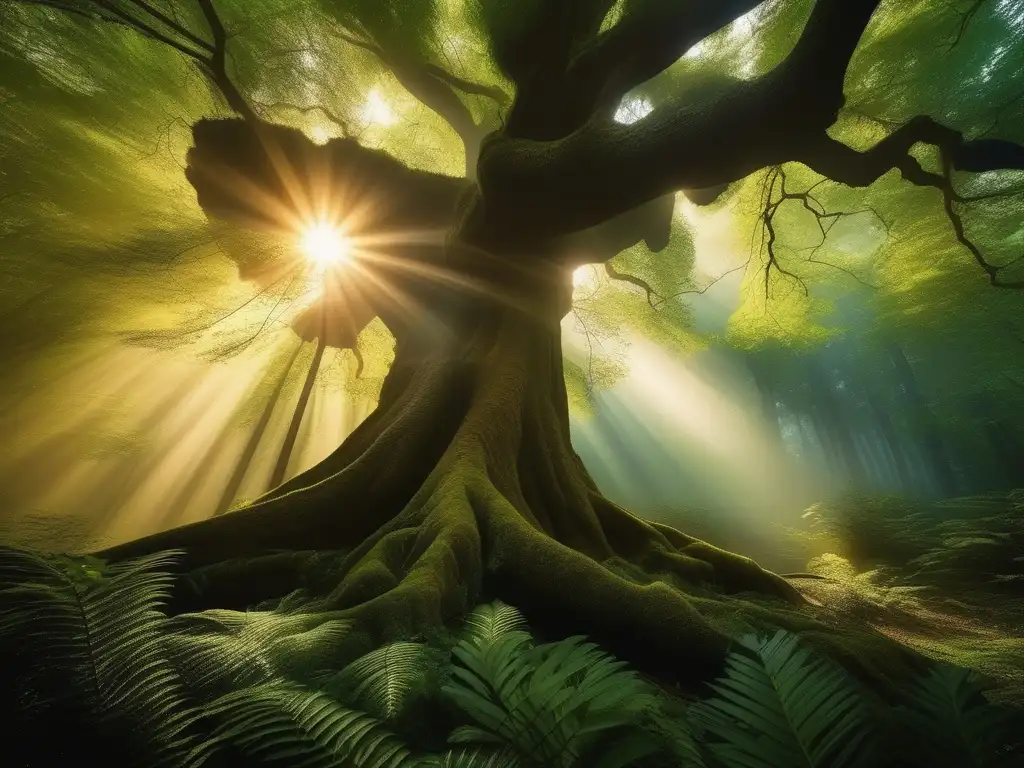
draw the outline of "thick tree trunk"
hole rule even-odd
[[[745,558],[731,554],[667,527],[642,521],[602,497],[571,446],[559,324],[570,304],[569,274],[559,274],[559,281],[542,292],[535,286],[499,301],[473,301],[451,311],[448,340],[425,349],[424,340],[399,336],[395,361],[382,390],[378,409],[325,462],[293,479],[251,507],[98,553],[117,560],[156,550],[185,548],[187,569],[284,550],[350,550],[337,575],[337,588],[321,598],[326,606],[346,610],[372,644],[457,618],[485,595],[514,603],[540,626],[587,634],[636,664],[657,657],[660,674],[697,679],[720,663],[728,637],[674,585],[719,593],[750,591],[802,602],[794,587]],[[246,585],[271,598],[297,586],[274,575],[258,586],[249,572]],[[634,575],[620,576],[614,565]]]

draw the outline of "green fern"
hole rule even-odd
[[[801,647],[795,635],[781,630],[769,639],[748,636],[740,640],[741,645],[752,653],[733,651],[727,658],[726,675],[712,686],[718,695],[690,708],[690,720],[714,739],[707,744],[713,754],[728,765],[749,768],[839,768],[862,764],[870,760],[870,751],[864,747],[869,732],[866,708],[858,691],[842,670]]]
[[[910,730],[912,750],[907,754],[907,763],[914,766],[970,768],[997,768],[1023,765],[1024,761],[1021,740],[1011,721],[1012,711],[989,705],[981,694],[982,689],[969,669],[948,665],[942,665],[933,669],[929,676],[917,684],[914,710],[906,712],[902,725]]]
[[[344,699],[347,704],[364,710],[384,720],[391,720],[399,716],[411,692],[423,683],[432,663],[426,645],[410,642],[395,642],[377,649],[363,656],[350,664],[336,676],[332,686],[347,692]]]
[[[452,651],[459,663],[452,668],[453,681],[442,690],[478,724],[453,732],[451,741],[471,743],[508,744],[530,765],[557,766],[587,765],[596,768],[621,768],[657,750],[655,740],[635,726],[640,714],[652,701],[649,687],[617,661],[580,636],[530,649],[518,629],[502,634],[484,634],[475,630]]]
[[[176,633],[168,639],[176,663],[189,683],[198,691],[220,693],[242,686],[260,684],[280,676],[304,682],[330,668],[338,646],[350,629],[351,623],[337,618],[332,613],[283,613],[275,611],[252,611],[211,610],[200,613],[185,614],[176,618],[171,625]]]
[[[221,697],[204,709],[204,716],[216,723],[211,737],[193,751],[189,756],[198,766],[221,750],[240,752],[256,764],[286,766],[290,768],[338,768],[350,766],[357,768],[411,768],[415,763],[408,749],[375,718],[365,713],[344,707],[325,694],[307,689],[285,680],[275,681],[242,689]]]
[[[646,714],[649,729],[665,743],[665,752],[672,757],[671,768],[706,768],[706,762],[700,746],[689,729],[684,707],[681,701],[663,698],[659,707],[652,707]],[[668,708],[682,710],[677,712],[666,712]]]
[[[45,764],[93,749],[116,750],[119,765],[181,765],[190,744],[188,730],[195,717],[165,650],[164,635],[168,621],[160,609],[168,598],[174,577],[168,571],[181,553],[164,552],[108,567],[96,560],[50,557],[16,549],[0,548],[0,654],[5,660],[4,689],[17,700],[7,724],[13,733],[20,733],[19,720],[30,732],[36,723],[60,723],[73,728],[74,742],[64,744],[68,730],[57,740],[39,740],[26,747],[21,764]],[[9,745],[6,752],[18,751],[18,745]]]
[[[532,640],[527,630],[525,619],[517,609],[500,601],[496,601],[477,606],[464,621],[463,636],[466,641],[478,645],[487,645],[507,636],[513,636],[527,640]]]
[[[477,746],[454,749],[443,755],[426,757],[418,763],[415,768],[527,768],[513,748],[507,746],[501,747],[489,747]]]

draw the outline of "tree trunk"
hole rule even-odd
[[[298,343],[288,360],[274,389],[252,433],[226,486],[218,503],[214,514],[219,515],[227,511],[236,498],[240,487],[264,436],[274,410],[279,400],[293,366],[304,344]]]
[[[985,492],[993,490],[1007,490],[1020,487],[1024,482],[1024,442],[1019,433],[1001,413],[1000,405],[990,393],[978,393],[970,403],[973,414],[979,422],[989,451],[989,460],[983,463],[987,471],[987,487],[983,488]]]
[[[762,421],[773,444],[778,447],[780,454],[784,454],[786,449],[782,435],[780,418],[775,389],[773,382],[767,370],[768,366],[753,354],[747,354],[744,359],[760,396]]]
[[[871,384],[865,384],[864,390],[867,402],[888,448],[888,452],[892,460],[902,490],[907,493],[913,492],[915,483],[901,442],[890,417],[885,403]]]
[[[614,652],[642,667],[656,658],[658,675],[701,680],[721,663],[728,636],[675,586],[689,585],[725,593],[751,590],[802,603],[794,587],[745,558],[725,552],[666,526],[644,522],[602,497],[571,445],[559,326],[572,298],[569,274],[559,269],[558,280],[500,300],[449,303],[448,337],[436,343],[397,332],[396,358],[382,388],[378,407],[329,458],[245,509],[112,548],[98,555],[117,560],[159,550],[184,548],[186,569],[283,550],[348,550],[333,591],[321,597],[324,607],[341,609],[361,626],[370,645],[456,619],[486,594],[519,606],[532,621],[550,630],[589,634]],[[297,586],[273,576],[258,585],[248,573],[245,583],[265,596],[285,593]],[[608,568],[617,563],[634,574],[627,578]],[[746,603],[737,603],[724,612],[732,617]]]
[[[294,450],[299,431],[317,375],[319,371],[326,345],[323,333],[317,337],[315,351],[286,434],[279,455],[269,482],[269,488],[273,489],[280,485],[284,479],[288,465]]]
[[[834,447],[845,468],[847,478],[859,489],[867,486],[867,472],[859,454],[843,405],[836,396],[830,376],[820,368],[820,363],[815,359],[809,359],[807,368],[808,378],[816,411],[830,442]]]
[[[888,344],[887,349],[900,386],[911,408],[911,420],[921,442],[921,446],[928,461],[938,489],[943,497],[950,498],[956,496],[959,490],[956,476],[948,456],[944,443],[933,416],[918,385],[913,368],[902,349],[894,344]]]

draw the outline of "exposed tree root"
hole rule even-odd
[[[777,626],[827,635],[829,626],[799,611],[806,603],[791,584],[754,563],[665,526],[642,521],[602,497],[571,447],[557,313],[541,321],[516,310],[494,307],[473,317],[460,342],[428,360],[410,361],[401,346],[376,411],[330,459],[250,508],[98,553],[115,560],[165,548],[187,548],[189,570],[239,558],[258,558],[259,567],[207,567],[204,587],[179,601],[178,611],[281,596],[300,586],[313,550],[345,550],[326,587],[313,590],[316,610],[338,611],[353,622],[352,653],[452,623],[481,600],[499,598],[519,607],[538,630],[548,634],[585,634],[646,672],[683,684],[707,679],[718,671],[731,636],[742,627]],[[895,646],[878,653],[899,659]],[[293,554],[267,555],[272,550],[293,550]]]

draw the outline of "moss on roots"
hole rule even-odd
[[[547,635],[585,634],[650,675],[691,686],[718,673],[731,637],[740,629],[784,627],[821,641],[881,691],[909,670],[908,655],[890,641],[837,629],[815,615],[792,585],[749,560],[664,526],[643,521],[602,497],[572,448],[562,368],[558,306],[564,309],[564,298],[547,302],[546,312],[528,311],[514,301],[482,306],[460,318],[465,326],[431,356],[410,356],[402,339],[377,412],[326,462],[250,508],[100,553],[118,559],[164,548],[183,547],[189,550],[188,568],[263,554],[271,548],[303,551],[259,559],[239,593],[237,567],[206,567],[206,596],[215,601],[266,591],[269,598],[301,585],[312,594],[312,609],[335,611],[356,628],[345,652],[355,654],[390,641],[421,635],[456,621],[481,600],[497,598],[519,607],[534,627]],[[315,566],[311,550],[349,550],[331,566],[328,580],[303,579],[302,572]],[[194,593],[188,604],[194,609],[203,596]]]

